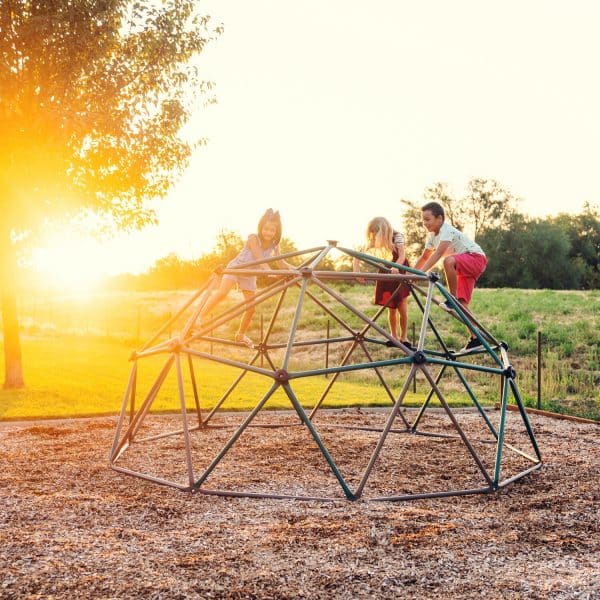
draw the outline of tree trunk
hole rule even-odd
[[[10,238],[10,233],[5,230],[0,230],[0,276],[1,306],[3,327],[5,374],[4,389],[15,389],[24,387],[24,382],[21,355],[20,339],[18,321],[15,282],[16,254]]]

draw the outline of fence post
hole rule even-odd
[[[413,347],[416,347],[416,336],[415,323],[413,320],[412,325],[412,343]],[[416,394],[416,377],[417,371],[415,371],[415,375],[413,378],[413,393]]]
[[[262,312],[261,311],[260,318],[260,342],[262,345],[264,338],[264,316]],[[264,365],[264,360],[263,353],[261,350],[260,361],[261,369]]]
[[[330,321],[328,318],[326,326],[326,341],[325,352],[326,350],[325,357],[325,368],[328,369],[329,363],[329,348],[330,326]],[[328,378],[328,373],[325,373],[325,377]]]
[[[542,376],[542,333],[538,329],[537,336],[537,408],[541,410],[542,402],[541,382]]]
[[[137,310],[136,332],[136,347],[139,346],[140,342],[141,334],[141,307],[138,303]]]

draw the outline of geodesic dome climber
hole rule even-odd
[[[132,366],[110,453],[110,464],[116,471],[189,492],[230,496],[326,500],[339,499],[401,500],[494,492],[542,467],[541,455],[516,382],[516,372],[509,362],[507,347],[482,326],[474,314],[466,311],[439,281],[439,277],[330,243],[324,246],[287,254],[215,273],[158,332],[131,356]],[[420,322],[416,351],[393,339],[381,322],[386,306],[364,312],[356,307],[357,278],[372,281],[389,278],[409,284]],[[283,259],[299,263],[295,269],[269,271],[265,284],[251,301],[225,304],[204,323],[198,317],[211,292],[218,286],[221,273],[266,276],[261,264]],[[262,315],[254,349],[232,341],[237,319],[251,305]],[[466,327],[483,343],[478,348],[463,352],[452,350],[452,328],[462,332]],[[328,257],[357,258],[363,272],[320,270]],[[477,397],[483,391],[499,395],[500,411],[485,411]],[[346,405],[371,401],[384,406],[376,409],[326,410],[327,404]],[[157,413],[173,397],[179,400],[179,413],[166,416]],[[248,413],[227,410],[241,398],[254,406]],[[466,411],[449,406],[454,397],[472,408]],[[409,411],[404,403],[411,397],[418,399],[417,407]],[[452,315],[437,306],[444,300],[454,308]],[[509,397],[517,404],[518,411],[508,412]],[[366,377],[378,385],[364,386]],[[400,274],[389,273],[394,266]]]

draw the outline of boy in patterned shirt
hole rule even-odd
[[[430,202],[421,207],[423,224],[429,233],[426,239],[424,251],[415,264],[415,268],[425,271],[432,269],[439,260],[443,257],[443,266],[449,290],[452,294],[465,309],[467,314],[475,283],[484,271],[487,265],[487,258],[481,247],[462,232],[451,225],[445,222],[445,215],[443,207],[437,202]],[[470,350],[481,345],[480,340],[471,334],[471,338],[462,350]],[[439,306],[450,313],[454,310],[446,301]]]

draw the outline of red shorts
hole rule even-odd
[[[462,254],[453,255],[456,262],[457,282],[457,298],[469,304],[475,284],[477,280],[485,270],[487,265],[487,259],[485,255],[476,253],[464,253]]]

